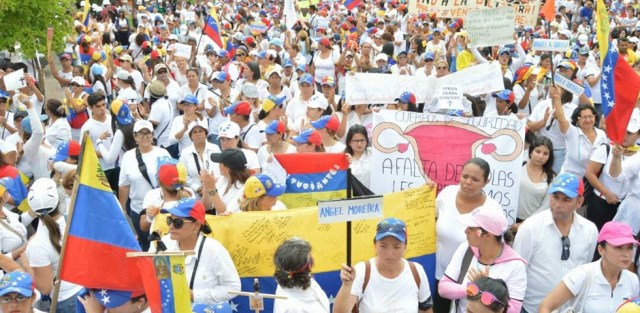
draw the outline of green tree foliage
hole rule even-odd
[[[64,37],[71,33],[73,24],[72,21],[72,16],[69,12],[74,10],[75,0],[0,0],[0,50],[7,50],[12,51],[16,43],[20,43],[21,47],[21,51],[25,57],[31,58],[35,55],[36,49],[41,53],[46,53],[46,45],[47,27],[54,27],[54,34],[52,48],[53,51],[60,51],[64,49]]]

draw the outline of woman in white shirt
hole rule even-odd
[[[50,146],[44,139],[45,134],[42,122],[47,119],[46,115],[38,115],[32,106],[31,101],[24,99],[23,103],[27,106],[28,117],[23,119],[21,123],[22,131],[22,138],[25,143],[23,150],[24,151],[23,156],[27,161],[32,171],[34,179],[37,179],[43,177],[50,177],[51,172],[48,167],[48,161],[51,156],[55,155],[55,148]]]
[[[637,276],[627,269],[632,262],[638,243],[634,237],[631,227],[626,224],[618,222],[608,222],[603,227],[598,236],[598,252],[602,258],[598,261],[579,266],[570,271],[556,288],[550,292],[540,305],[539,313],[548,313],[558,308],[562,305],[572,300],[576,312],[591,313],[613,313],[617,311],[618,307],[626,301],[638,295],[640,288]]]
[[[234,297],[229,291],[240,291],[241,285],[238,273],[228,252],[221,243],[207,235],[211,234],[211,229],[205,219],[205,212],[204,205],[194,198],[187,198],[179,201],[173,208],[167,211],[170,215],[166,219],[170,232],[162,238],[168,251],[195,251],[197,255],[185,257],[186,274],[194,303],[207,304],[214,304],[228,301]],[[151,252],[156,252],[152,247]]]
[[[516,226],[538,211],[549,207],[549,196],[547,192],[549,186],[555,176],[552,168],[553,164],[553,144],[547,137],[541,136],[536,136],[529,147],[529,161],[522,167],[520,184],[520,188]]]
[[[203,197],[205,205],[211,203],[218,214],[239,212],[240,208],[239,202],[244,190],[245,183],[251,174],[247,167],[247,160],[243,151],[237,148],[230,148],[218,153],[211,154],[211,161],[219,163],[220,173],[220,177],[214,177],[211,173],[207,173],[201,177],[203,186]]]
[[[363,125],[354,125],[349,130],[346,137],[347,144],[345,149],[350,165],[351,172],[365,187],[370,188],[370,175],[372,159],[372,153],[369,145],[369,141],[367,131]]]
[[[196,191],[198,197],[202,197],[202,184],[200,178],[201,171],[205,171],[213,173],[216,177],[220,175],[219,165],[209,160],[212,153],[221,153],[221,149],[216,145],[207,141],[208,133],[208,124],[205,122],[194,121],[189,124],[187,132],[188,137],[193,141],[192,145],[181,151],[180,161],[186,166],[187,172],[187,186]]]
[[[0,251],[6,256],[15,260],[25,251],[26,247],[27,230],[20,220],[20,215],[12,212],[4,206],[5,198],[11,198],[11,194],[6,190],[12,188],[15,180],[7,176],[0,179],[0,206],[2,207],[0,211]],[[18,175],[15,179],[20,179]]]
[[[44,177],[36,180],[29,190],[28,201],[30,207],[38,216],[40,223],[36,233],[28,243],[26,250],[28,261],[33,270],[36,287],[41,294],[41,302],[51,301],[50,296],[54,288],[54,280],[58,275],[58,271],[62,246],[62,239],[66,225],[65,217],[59,212],[59,198],[56,184],[52,179]],[[71,313],[76,312],[76,295],[83,287],[63,281],[60,286],[56,313]]]
[[[286,187],[273,181],[273,179],[267,175],[263,174],[256,174],[255,176],[251,176],[245,183],[243,196],[240,205],[240,210],[244,212],[253,211],[266,211],[285,210],[286,206],[276,198],[284,193]]]
[[[311,124],[322,136],[323,144],[325,148],[325,152],[330,153],[343,153],[345,150],[345,144],[337,140],[337,136],[336,133],[340,126],[340,122],[338,118],[334,115],[324,115],[315,121],[312,121]]]
[[[280,245],[276,250],[274,257],[275,272],[274,276],[278,284],[276,291],[276,295],[284,296],[288,299],[275,299],[273,311],[275,313],[297,312],[304,313],[317,313],[330,312],[329,307],[329,301],[325,293],[316,281],[311,274],[313,263],[313,258],[311,254],[311,247],[309,243],[303,239],[294,237],[287,240]]]
[[[66,118],[65,107],[61,102],[55,99],[49,99],[45,106],[45,112],[48,118],[48,124],[45,128],[45,139],[54,147],[58,147],[62,143],[72,139],[71,128]]]
[[[267,163],[271,161],[273,154],[280,153],[296,153],[296,147],[285,140],[286,136],[286,123],[281,120],[274,120],[266,126],[264,132],[266,135],[266,143],[257,151],[258,160],[261,168],[265,168]]]
[[[169,145],[178,144],[178,150],[180,151],[192,145],[192,142],[190,138],[187,134],[188,127],[192,121],[197,121],[200,123],[205,123],[209,122],[198,112],[197,113],[198,99],[194,96],[188,93],[180,102],[180,106],[185,114],[173,118],[169,139]]]

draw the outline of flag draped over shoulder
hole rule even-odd
[[[213,40],[213,42],[217,44],[219,48],[225,48],[220,32],[219,24],[215,10],[212,10],[210,15],[207,18],[207,22],[203,30],[205,34]]]
[[[5,191],[9,193],[14,204],[21,212],[26,212],[29,208],[27,197],[28,191],[25,185],[24,175],[15,168],[13,167],[5,167],[8,169],[0,173],[2,177],[0,180],[0,191],[1,189],[0,195],[4,193]],[[28,179],[26,181],[28,184]]]
[[[302,207],[315,206],[319,200],[329,200],[342,199],[346,198],[347,180],[347,171],[349,164],[345,154],[341,153],[296,153],[294,154],[278,154],[274,155],[277,160],[287,173],[286,186],[286,191],[279,199],[289,208],[297,208]]]
[[[152,312],[172,313],[173,312],[191,312],[191,307],[189,289],[187,282],[184,256],[180,255],[159,255],[147,257],[139,257],[138,260],[143,279],[146,296]],[[149,266],[149,261],[152,261],[153,266]]]
[[[615,46],[612,45],[609,36],[609,19],[607,14],[607,10],[602,0],[598,0],[596,9],[597,17],[597,37],[600,44],[600,51],[602,62],[601,88],[602,100],[602,107],[605,118],[607,135],[611,140],[619,144],[623,142],[626,133],[626,129],[640,92],[640,77],[620,55]]]
[[[82,147],[79,168],[79,180],[72,196],[68,228],[68,234],[65,239],[62,256],[62,264],[60,274],[60,279],[94,289],[112,289],[126,291],[142,290],[143,286],[142,279],[135,259],[127,258],[125,253],[141,251],[132,229],[127,221],[99,163],[90,137],[86,133]]]

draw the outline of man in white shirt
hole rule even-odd
[[[578,266],[592,261],[596,247],[598,232],[594,224],[576,213],[577,209],[581,206],[584,200],[583,196],[584,186],[581,178],[573,174],[567,173],[562,173],[555,178],[548,191],[550,195],[550,209],[542,211],[530,217],[519,227],[513,247],[528,263],[527,268],[527,288],[523,303],[522,312],[538,312],[538,305],[550,291],[558,285],[563,277],[572,269]]]
[[[107,150],[110,150],[114,134],[111,125],[111,114],[107,112],[105,96],[101,94],[93,94],[88,97],[87,101],[92,113],[91,118],[81,127],[81,135],[88,131],[96,151],[100,151],[97,145],[104,145]],[[116,166],[116,160],[110,163],[106,162],[100,155],[99,162],[101,167],[104,171],[107,179],[112,189],[117,193],[118,189],[119,167]],[[84,135],[81,139],[84,139]]]
[[[143,116],[153,124],[154,128],[154,137],[157,141],[157,146],[165,148],[169,147],[171,144],[169,138],[170,132],[170,128],[174,115],[173,110],[173,106],[166,96],[166,87],[161,81],[157,80],[151,83],[148,88],[150,93],[151,101],[151,108],[149,113],[147,116]]]

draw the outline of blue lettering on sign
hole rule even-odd
[[[348,207],[348,211],[349,215],[367,214],[374,213],[379,213],[380,211],[378,204],[374,204],[368,203],[369,204],[357,205],[349,205]]]
[[[320,217],[326,217],[337,216],[342,215],[342,208],[340,207],[322,207],[320,213]]]

